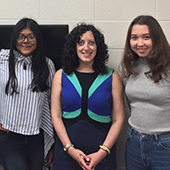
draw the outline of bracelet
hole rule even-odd
[[[111,154],[110,153],[110,149],[104,145],[99,145],[100,148],[107,152],[107,155]]]
[[[68,145],[67,143],[64,147],[63,145],[63,149],[66,153],[68,151],[69,147],[74,147],[74,145],[70,143]]]

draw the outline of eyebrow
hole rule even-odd
[[[150,33],[143,33],[145,34],[141,34],[144,35],[150,35]],[[131,36],[135,36],[134,35],[136,36],[138,34],[131,34]]]
[[[24,35],[25,37],[25,34],[21,33],[18,34],[20,35]],[[34,36],[34,33],[30,33],[26,36],[33,34]]]

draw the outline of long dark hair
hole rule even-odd
[[[23,18],[15,25],[11,36],[10,45],[9,65],[9,76],[7,84],[6,83],[5,93],[8,95],[10,87],[12,88],[12,91],[10,93],[12,96],[14,92],[18,94],[17,90],[18,82],[15,72],[15,62],[14,58],[15,58],[14,54],[14,50],[18,50],[16,48],[17,39],[19,34],[23,29],[28,28],[33,32],[36,37],[37,43],[37,47],[33,53],[32,56],[32,66],[33,78],[31,83],[30,86],[31,87],[33,92],[41,92],[45,91],[49,88],[47,84],[47,80],[49,75],[49,71],[45,56],[44,55],[43,45],[43,41],[39,25],[38,26],[37,22],[32,19],[28,18]]]
[[[109,55],[108,54],[108,48],[106,44],[105,43],[104,37],[102,33],[92,25],[91,24],[81,23],[80,23],[66,36],[66,40],[64,45],[62,59],[62,66],[66,74],[71,74],[79,65],[79,59],[77,55],[76,49],[76,45],[80,40],[81,35],[88,31],[92,31],[97,47],[97,51],[96,55],[94,59],[93,68],[96,72],[103,74],[105,74],[107,73],[107,69],[106,65],[105,65],[108,60]]]
[[[147,72],[145,72],[146,76],[150,77],[154,82],[158,82],[164,77],[165,79],[170,68],[170,48],[167,40],[160,25],[156,19],[151,16],[146,15],[142,15],[137,17],[131,22],[131,23],[128,30],[127,35],[122,62],[121,62],[123,77],[129,77],[132,73],[132,75],[136,75],[137,74],[133,69],[133,67],[135,63],[135,61],[139,59],[138,55],[132,51],[130,44],[131,33],[132,31],[132,27],[137,24],[142,25],[147,25],[149,30],[150,36],[152,40],[153,48],[150,55],[146,58],[148,66],[149,66],[150,70]]]

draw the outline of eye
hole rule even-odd
[[[31,34],[27,36],[29,39],[35,39],[35,35]]]
[[[132,40],[136,40],[138,38],[135,36],[131,36],[131,37]]]
[[[147,40],[150,39],[150,36],[148,35],[143,37],[145,38],[143,39]]]
[[[78,45],[82,46],[83,44],[84,46],[84,41],[80,40],[78,43]]]
[[[26,37],[22,35],[19,35],[18,38],[20,40],[24,39]]]
[[[88,44],[90,45],[94,45],[96,43],[93,41],[89,41]]]

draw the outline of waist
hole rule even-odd
[[[128,133],[130,135],[135,135],[139,137],[147,139],[156,140],[156,141],[160,139],[164,139],[170,137],[170,131],[165,132],[161,133],[157,133],[149,134],[140,132],[136,130],[131,126],[129,124]]]
[[[81,114],[79,117],[71,119],[67,119],[63,118],[64,125],[67,127],[68,127],[78,122],[79,121],[83,121],[81,120],[89,122],[91,124],[99,130],[102,131],[108,131],[111,126],[111,122],[107,123],[101,123],[91,119],[88,117],[83,117]]]
[[[5,131],[10,131],[7,129],[3,128],[1,122],[0,125],[0,130]]]

